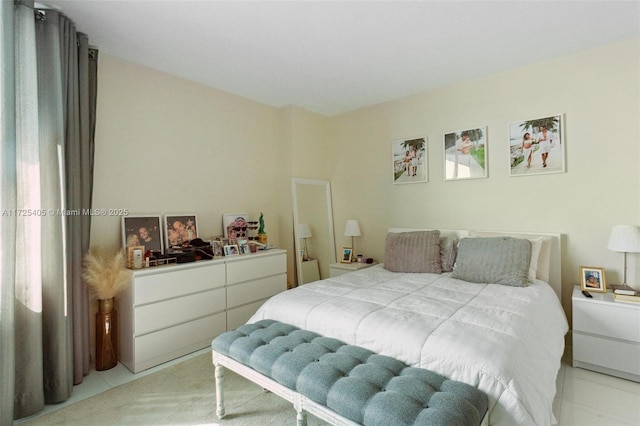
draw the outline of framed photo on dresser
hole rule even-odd
[[[130,215],[128,216],[122,216],[122,234],[123,248],[135,246],[144,246],[145,250],[149,250],[162,253],[164,248],[163,234],[160,216],[146,215]]]
[[[196,214],[166,214],[165,219],[166,242],[168,248],[182,245],[198,237],[197,230],[197,218]]]

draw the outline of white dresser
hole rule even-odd
[[[615,301],[612,293],[592,293],[592,298],[585,297],[581,292],[579,286],[575,286],[572,294],[573,312],[573,366],[588,369],[615,376],[635,381],[640,382],[640,304]]]
[[[286,271],[286,250],[273,249],[257,253],[183,264],[157,267],[134,271],[132,285],[122,293],[117,303],[120,346],[119,359],[125,366],[135,373],[203,348],[208,347],[215,336],[245,323],[265,300],[287,288]]]
[[[287,289],[286,270],[286,251],[273,249],[262,253],[225,258],[226,268],[226,298],[227,320],[227,330],[232,330],[245,323],[268,298]]]

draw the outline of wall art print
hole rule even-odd
[[[521,176],[565,172],[565,143],[563,135],[564,131],[563,118],[562,114],[543,117],[509,123],[510,176]]]
[[[392,142],[392,161],[393,183],[398,184],[428,182],[427,137],[419,137],[417,138],[397,140]]]
[[[455,131],[444,135],[444,153],[445,157],[444,162],[445,180],[453,180],[483,178],[487,178],[487,126],[470,129]]]

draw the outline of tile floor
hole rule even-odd
[[[560,426],[611,426],[640,425],[640,383],[626,380],[578,368],[571,367],[571,359],[564,358],[557,380],[557,391],[554,403],[554,412]],[[121,364],[109,370],[100,372],[92,371],[81,384],[75,387],[72,397],[63,404],[49,405],[39,415],[56,410],[119,385],[152,373],[190,358],[208,352],[207,348],[135,375]],[[32,418],[27,418],[13,423],[14,425],[26,423]]]

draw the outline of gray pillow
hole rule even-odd
[[[532,245],[529,240],[509,237],[496,237],[494,238],[462,238],[459,243],[456,261],[451,277],[471,282],[482,283],[490,283],[521,287],[529,285],[528,275],[532,249]]]
[[[432,230],[430,231],[421,231],[398,233],[388,233],[386,237],[385,248],[384,268],[393,272],[418,273],[442,273],[441,265],[439,236],[440,230]]]
[[[442,272],[451,272],[453,269],[455,263],[457,252],[458,239],[450,237],[440,237],[440,254],[441,258]]]

